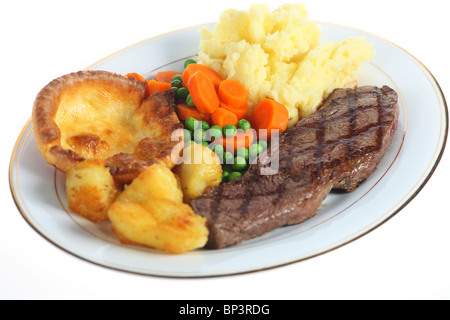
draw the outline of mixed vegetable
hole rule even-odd
[[[147,81],[146,96],[158,91],[162,92],[171,89],[175,92],[176,102],[173,106],[180,120],[185,124],[185,143],[199,143],[211,148],[221,161],[223,172],[222,182],[231,181],[242,176],[249,166],[267,147],[271,137],[272,130],[285,131],[290,117],[285,106],[272,99],[264,99],[257,105],[252,113],[248,117],[247,89],[238,81],[230,79],[223,79],[219,73],[207,66],[197,63],[194,59],[189,59],[185,61],[183,72],[171,71],[161,71],[156,74],[153,80],[146,80],[141,76],[135,73],[126,74],[130,77],[134,77],[140,81]],[[268,132],[262,135],[261,132]]]

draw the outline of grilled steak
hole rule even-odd
[[[315,114],[298,122],[294,127],[280,134],[278,148],[272,147],[270,157],[279,156],[279,170],[273,175],[264,175],[262,170],[270,169],[271,163],[264,164],[260,161],[250,166],[249,170],[240,178],[211,189],[191,203],[196,213],[207,218],[207,222],[210,233],[207,247],[219,249],[259,236],[281,226],[297,224],[315,215],[320,205],[332,189],[340,189],[349,192],[353,191],[373,172],[389,145],[397,128],[398,112],[397,93],[386,85],[382,88],[366,86],[355,89],[336,89]],[[261,157],[270,156],[263,153]]]

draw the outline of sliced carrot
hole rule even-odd
[[[213,145],[218,144],[222,145],[225,151],[236,152],[240,148],[249,148],[255,141],[257,135],[255,130],[251,129],[245,132],[239,129],[235,137],[227,137],[223,136],[217,139],[212,142]]]
[[[238,108],[247,103],[247,98],[248,94],[247,90],[243,84],[236,80],[231,79],[227,79],[222,81],[219,86],[218,93],[219,99],[226,104]]]
[[[264,99],[256,106],[249,119],[251,123],[252,127],[261,132],[261,130],[266,130],[267,134],[266,136],[269,140],[271,136],[271,130],[286,131],[287,125],[289,118],[289,113],[287,109],[284,105],[279,103],[272,99]]]
[[[211,114],[200,113],[196,108],[191,107],[184,103],[182,103],[177,105],[177,114],[179,118],[181,121],[185,121],[190,117],[192,117],[197,120],[210,122],[211,118]]]
[[[249,108],[248,104],[246,101],[245,104],[240,107],[235,107],[227,104],[223,102],[221,102],[220,105],[220,107],[225,109],[235,114],[236,115],[238,120],[244,119],[247,115]]]
[[[129,73],[125,75],[128,77],[133,77],[137,80],[140,81],[147,82],[149,81],[144,78],[144,77],[137,73]]]
[[[149,80],[148,83],[146,90],[146,92],[149,96],[156,92],[164,92],[169,89],[171,89],[171,84],[169,83],[161,82],[154,80]]]
[[[214,86],[209,77],[202,71],[198,71],[189,78],[187,83],[187,87],[190,93],[192,100],[194,104],[201,113],[212,113],[219,108],[220,102],[218,97]]]
[[[219,86],[223,79],[220,74],[213,69],[205,65],[199,64],[189,64],[185,69],[183,72],[182,77],[182,83],[187,84],[191,76],[195,74],[197,71],[201,71],[205,74],[206,74],[213,84],[215,88],[216,92],[219,88]]]
[[[174,76],[176,75],[180,75],[182,74],[181,72],[173,71],[160,71],[155,75],[154,80],[161,82],[171,83]]]
[[[213,125],[217,125],[223,128],[227,125],[233,125],[237,126],[238,122],[237,116],[233,113],[229,111],[224,108],[218,108],[212,113],[211,118]]]

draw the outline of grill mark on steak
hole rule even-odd
[[[261,170],[269,168],[270,164],[259,162],[250,166],[248,171],[240,178],[210,189],[203,195],[193,200],[191,204],[196,213],[207,218],[207,225],[210,232],[207,248],[224,248],[261,235],[284,225],[298,224],[315,215],[320,205],[332,189],[339,189],[350,192],[356,189],[373,171],[389,145],[397,128],[398,112],[397,93],[387,86],[381,88],[366,86],[355,89],[336,89],[315,114],[300,121],[291,129],[280,134],[278,148],[267,149],[260,157],[279,156],[279,171],[273,175],[261,175]]]
[[[315,155],[316,159],[321,159],[323,155],[324,149],[325,130],[324,123],[324,117],[320,117],[318,120],[316,134],[316,140],[317,142]],[[315,161],[315,164],[313,173],[314,175],[318,175],[320,174],[321,164],[319,161]]]
[[[356,94],[352,93],[351,92],[350,101],[349,99],[348,118],[352,120],[350,120],[350,131],[349,135],[351,140],[350,141],[347,146],[348,146],[348,152],[350,155],[353,151],[355,147],[353,140],[353,138],[356,128],[356,123],[357,113],[356,115],[358,103]]]

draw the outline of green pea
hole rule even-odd
[[[263,150],[267,149],[268,145],[267,141],[262,140],[257,143],[263,148]]]
[[[240,172],[234,171],[236,172],[232,172],[228,177],[228,180],[231,181],[241,177],[242,175],[242,173]]]
[[[229,181],[229,177],[230,173],[225,171],[223,171],[222,178],[222,182],[224,183]]]
[[[236,155],[243,158],[247,161],[249,160],[249,150],[246,148],[239,148],[238,150],[237,148]]]
[[[210,126],[208,122],[206,121],[202,121],[201,124],[201,128],[206,131],[207,130],[211,127]]]
[[[247,165],[247,161],[243,157],[237,156],[236,158],[235,156],[234,162],[232,166],[235,171],[241,171],[245,169],[246,169]]]
[[[192,130],[193,131],[198,128],[198,123],[199,123],[195,118],[191,117],[189,117],[185,122],[185,126],[188,130]]]
[[[184,63],[184,68],[185,68],[190,64],[196,64],[197,62],[193,59],[187,59]]]
[[[187,88],[181,87],[180,89],[179,87],[176,93],[176,97],[183,100],[187,100],[186,99],[189,94],[189,90]]]
[[[262,146],[257,143],[255,143],[249,147],[249,158],[253,160],[253,159],[257,159],[256,158],[260,153],[264,151],[262,147]]]
[[[222,145],[216,144],[215,146],[214,144],[212,151],[217,154],[222,154],[223,156],[224,150],[224,149]]]
[[[229,124],[230,125],[226,125],[223,129],[224,135],[227,137],[232,137],[236,136],[237,132],[237,130],[236,126]]]
[[[190,138],[193,142],[194,139],[194,130],[189,130]]]
[[[222,137],[223,134],[221,126],[215,125],[208,130],[207,131],[207,137],[211,139],[217,139],[221,137]]]
[[[175,104],[172,104],[172,108],[173,107],[175,112],[177,112],[177,104],[173,103]]]
[[[186,141],[190,141],[192,140],[193,132],[193,131],[185,129],[184,132],[184,139],[185,143]]]
[[[238,124],[238,128],[242,129],[245,133],[246,132],[251,129],[251,125],[249,121],[244,119],[240,119],[242,120],[239,120]]]
[[[202,145],[203,145],[207,147],[209,147],[209,143],[206,141],[202,141]]]
[[[223,164],[222,160],[224,156],[223,152],[222,152],[218,150],[218,151],[214,153],[218,156],[218,157],[221,163],[222,164]]]
[[[200,128],[194,130],[194,141],[200,143],[204,140],[204,130],[203,130]]]
[[[176,97],[179,89],[178,87],[177,87],[172,86],[172,88],[171,88],[174,92],[174,93]]]
[[[186,104],[191,107],[195,107],[195,105],[192,100],[191,94],[188,94],[187,98],[186,96]]]
[[[230,152],[227,152],[223,153],[222,159],[222,163],[224,164],[228,164],[232,165],[234,162],[234,155]]]
[[[180,74],[175,75],[172,79],[172,81],[177,80],[182,81],[182,75]]]
[[[172,80],[171,85],[173,87],[181,88],[182,86],[182,81],[180,80]]]

